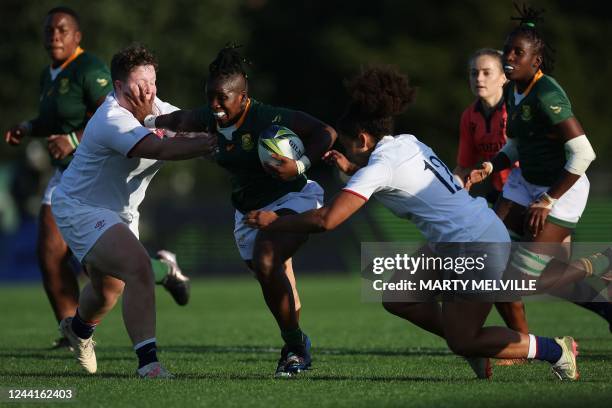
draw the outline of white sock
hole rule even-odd
[[[529,338],[529,348],[527,358],[530,359],[534,359],[536,355],[537,348],[536,339],[534,335],[532,334],[528,334]]]
[[[155,337],[143,341],[135,345],[134,345],[133,349],[136,350],[137,350],[143,346],[148,344],[151,343],[156,342],[156,338]]]

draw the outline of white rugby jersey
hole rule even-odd
[[[377,144],[367,164],[353,175],[343,190],[357,195],[366,200],[373,196],[398,217],[412,220],[428,242],[475,242],[497,218],[484,199],[471,197],[466,190],[455,184],[452,173],[427,145],[420,142],[415,136],[406,134],[395,136],[385,136]]]
[[[138,207],[144,198],[147,186],[163,163],[162,161],[132,157],[128,159],[127,154],[142,138],[155,131],[141,125],[131,112],[119,105],[114,93],[111,92],[87,124],[81,141],[68,168],[64,171],[60,184],[54,194],[63,194],[84,204],[113,210],[130,222],[138,213]],[[155,98],[155,110],[165,114],[178,110],[179,108]]]

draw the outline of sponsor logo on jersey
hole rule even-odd
[[[106,222],[105,220],[101,220],[97,222],[94,227],[95,229],[100,230],[105,226]]]
[[[97,78],[96,81],[102,88],[107,86],[108,83],[108,79],[104,78]]]
[[[282,116],[280,115],[276,115],[272,121],[272,123],[277,123],[281,122],[282,118]]]
[[[69,79],[67,78],[62,78],[60,81],[59,89],[58,90],[59,94],[66,94],[69,90]]]
[[[249,151],[253,149],[254,148],[254,144],[252,138],[253,137],[249,134],[245,134],[243,135],[242,136],[242,149],[246,151]]]
[[[532,119],[532,115],[531,108],[529,105],[523,105],[522,108],[521,115],[521,119],[524,121],[529,121]]]
[[[551,105],[549,107],[551,111],[555,114],[559,114],[562,110],[563,109],[559,106],[555,106]]]

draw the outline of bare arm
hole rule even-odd
[[[341,191],[328,206],[294,215],[278,216],[275,212],[261,211],[251,211],[246,216],[246,224],[252,227],[264,230],[311,233],[316,233],[328,231],[334,229],[345,221],[365,204],[366,200],[348,192]]]
[[[202,156],[211,153],[214,149],[216,145],[217,136],[211,136],[203,132],[200,136],[194,137],[185,137],[178,135],[172,138],[167,138],[161,139],[153,134],[149,134],[142,138],[128,153],[128,157],[136,157],[159,160],[184,160]]]
[[[179,110],[169,114],[157,116],[155,120],[155,126],[158,128],[168,129],[172,131],[193,132],[200,132],[206,130],[206,123],[203,123],[197,110],[192,110],[188,111],[184,110]]]

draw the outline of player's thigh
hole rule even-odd
[[[152,279],[150,259],[146,251],[140,242],[125,223],[117,223],[108,228],[98,239],[84,258],[84,262],[90,274],[91,279],[94,279],[92,274],[104,276],[107,275],[116,278],[125,282],[136,278],[143,279]]]
[[[253,253],[253,259],[255,266],[265,258],[268,262],[271,260],[276,264],[284,263],[295,254],[300,247],[308,240],[308,234],[302,233],[271,231],[260,230],[256,235]],[[281,209],[276,211],[279,216],[295,214],[295,211],[287,209]]]
[[[488,302],[467,301],[455,300],[450,302],[443,301],[442,306],[442,319],[445,335],[449,342],[463,342],[475,338],[480,330],[484,325],[487,317],[492,307],[492,303]]]
[[[496,203],[494,209],[497,216],[501,219],[508,230],[513,232],[517,236],[522,236],[524,233],[524,220],[526,211],[526,207],[519,204],[502,196],[501,195]]]
[[[383,305],[387,310],[399,308],[405,308],[414,305],[435,301],[440,292],[438,291],[413,289],[415,290],[383,290],[382,295],[382,301]],[[397,284],[409,282],[416,288],[420,288],[420,282],[439,279],[439,271],[431,269],[427,270],[420,267],[414,270],[409,270],[403,269],[394,271],[389,278],[388,283]],[[424,245],[411,255],[411,257],[425,259],[437,256],[430,247],[429,245]]]

